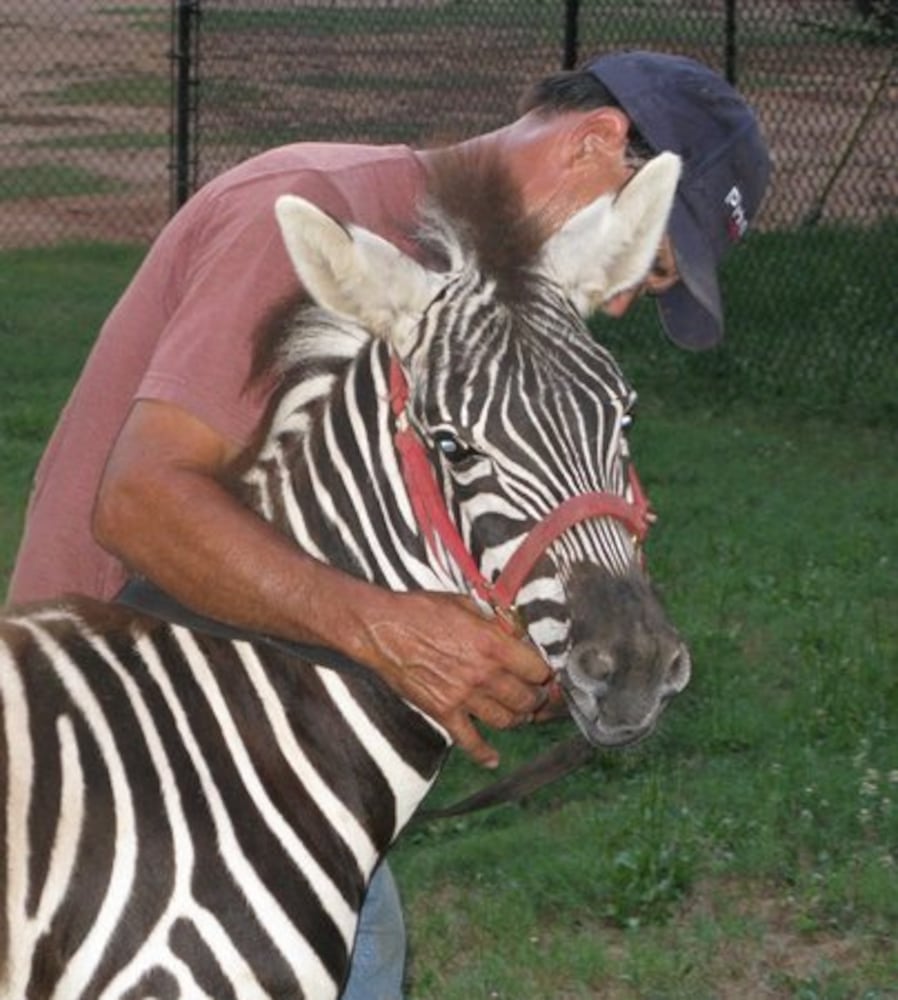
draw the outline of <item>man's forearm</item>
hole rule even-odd
[[[474,717],[494,727],[507,727],[528,718],[545,703],[549,669],[535,648],[506,634],[467,597],[421,592],[397,595],[325,565],[302,553],[296,544],[239,503],[218,481],[240,449],[179,408],[164,403],[141,401],[134,406],[107,463],[94,512],[93,529],[98,542],[139,573],[197,612],[241,627],[297,641],[328,646],[371,668],[398,694],[444,725],[458,744],[483,763],[495,763],[497,756],[472,723]]]
[[[146,576],[180,602],[205,615],[249,629],[297,641],[324,644],[367,662],[376,658],[364,646],[365,627],[361,619],[389,601],[391,595],[377,587],[351,577],[309,557],[291,541],[238,502],[219,483],[205,474],[183,469],[152,483],[121,484],[99,505],[94,527],[99,541],[133,571]]]

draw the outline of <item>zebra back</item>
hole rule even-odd
[[[361,899],[371,872],[434,779],[446,749],[445,740],[419,713],[401,704],[372,673],[337,674],[262,645],[216,639],[83,600],[7,621],[0,628],[0,691],[4,708],[5,878],[2,997],[334,997],[346,970]]]

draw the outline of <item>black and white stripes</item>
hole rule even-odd
[[[446,747],[443,738],[429,723],[360,672],[349,677],[303,664],[266,647],[203,637],[179,627],[110,621],[108,612],[86,601],[77,606],[8,620],[0,632],[0,677],[5,738],[5,880],[3,997],[152,997],[137,986],[161,978],[178,984],[177,997],[335,997],[351,949],[358,907],[370,872],[431,784]]]
[[[234,640],[78,599],[10,615],[0,623],[0,900],[0,1000],[335,1000],[346,974],[361,901],[371,872],[427,793],[449,748],[447,733],[363,668],[342,670],[303,661],[263,641]],[[583,231],[604,236],[570,244],[566,231],[511,263],[503,243],[507,218],[488,220],[495,271],[477,241],[478,219],[435,219],[449,270],[428,270],[369,233],[342,227],[299,198],[278,202],[279,217],[292,260],[318,308],[300,316],[283,353],[282,384],[264,442],[234,486],[246,504],[317,558],[395,590],[463,590],[459,567],[427,550],[418,528],[396,454],[389,374],[391,356],[399,357],[410,387],[409,418],[426,446],[446,504],[484,576],[495,577],[531,525],[568,497],[590,490],[624,494],[628,460],[622,430],[633,395],[609,354],[593,343],[571,302],[594,300],[601,290],[573,283],[581,257],[591,257],[599,274],[637,250],[636,277],[651,263],[677,177],[668,170],[647,183],[664,188],[662,201],[639,200],[635,181],[615,203],[599,202]],[[518,595],[532,637],[558,672],[579,725],[596,742],[629,743],[651,730],[666,699],[688,681],[688,660],[638,569],[632,540],[616,521],[603,518],[572,528],[552,545]],[[636,249],[606,224],[609,211],[626,230],[647,213],[658,217]],[[456,183],[479,183],[462,171]]]

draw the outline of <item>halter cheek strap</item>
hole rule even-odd
[[[577,523],[590,518],[612,517],[624,524],[638,546],[643,540],[654,517],[633,466],[629,465],[629,484],[633,498],[632,502],[617,494],[595,491],[580,494],[563,502],[533,527],[509,560],[495,582],[491,583],[485,579],[449,515],[424,446],[409,422],[406,410],[408,399],[408,383],[396,355],[391,355],[390,378],[391,405],[397,428],[394,435],[405,484],[417,523],[432,553],[440,558],[439,542],[459,568],[475,594],[491,606],[502,624],[511,630],[516,630],[514,604],[516,596],[539,558],[562,533]]]

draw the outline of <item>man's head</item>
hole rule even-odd
[[[520,110],[540,114],[587,112],[601,108],[618,108],[626,115],[625,158],[634,166],[661,151],[670,150],[682,156],[683,173],[668,229],[679,281],[673,285],[659,281],[655,286],[662,322],[668,335],[681,346],[697,349],[712,346],[723,336],[723,316],[717,269],[727,247],[741,239],[759,207],[769,177],[770,161],[755,115],[741,96],[719,74],[686,57],[639,51],[612,54],[595,59],[576,71],[556,74],[541,81],[525,97]]]

